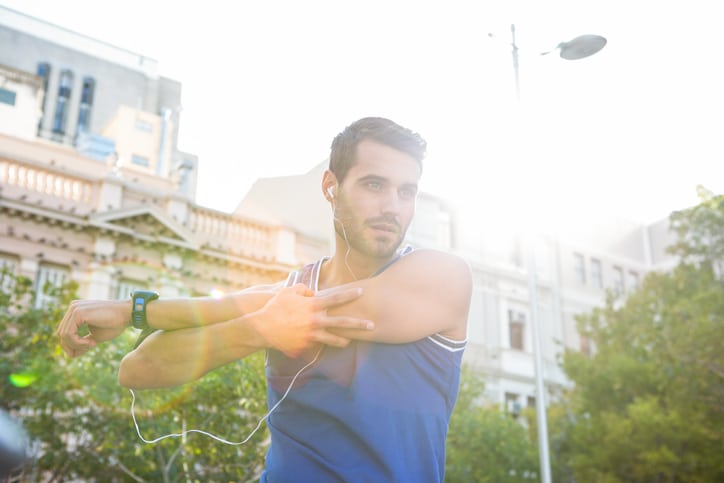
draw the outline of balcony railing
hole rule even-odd
[[[187,227],[192,231],[200,244],[216,249],[226,250],[228,253],[246,257],[251,257],[264,260],[275,260],[277,253],[277,239],[279,228],[273,226],[233,217],[229,215],[201,207],[195,207],[190,211],[189,220]]]
[[[115,210],[147,205],[149,197],[135,192],[136,182],[125,185],[120,205],[112,206],[102,198],[107,177],[101,172],[86,175],[78,172],[70,173],[57,166],[0,158],[0,197],[17,205],[26,207],[36,213],[47,210],[49,216],[71,215],[76,217],[77,223],[84,224],[83,217],[111,209]],[[286,264],[295,259],[293,246],[285,242],[295,235],[285,228],[234,216],[189,203],[186,220],[175,220],[190,230],[191,241],[202,249],[216,252],[223,256],[238,257],[263,263]],[[160,211],[165,212],[167,204],[163,193],[159,193],[151,203]],[[121,178],[114,178],[113,183],[118,183]]]
[[[55,200],[61,203],[65,202],[65,210],[73,205],[86,206],[92,205],[94,200],[94,183],[88,180],[50,170],[45,168],[27,165],[8,160],[0,159],[0,184],[4,189],[3,197],[12,197],[12,192],[20,196],[38,195],[37,201],[45,202]]]

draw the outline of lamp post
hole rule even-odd
[[[551,483],[551,478],[545,398],[545,389],[543,375],[543,367],[537,297],[537,279],[534,242],[530,238],[527,242],[527,262],[529,274],[530,314],[534,359],[534,364],[536,388],[536,413],[538,432],[541,481],[545,483]],[[559,43],[554,50],[558,50],[560,57],[566,60],[577,60],[593,55],[599,51],[606,45],[607,41],[604,37],[596,35],[582,35],[569,41]],[[515,24],[511,28],[513,65],[515,78],[516,99],[520,103],[519,59],[515,35]],[[552,51],[540,53],[545,56]]]

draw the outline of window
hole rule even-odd
[[[599,289],[603,289],[602,265],[600,260],[591,258],[591,279],[595,288]]]
[[[639,284],[639,276],[637,272],[633,271],[629,271],[628,276],[628,285],[629,291],[634,291],[638,288]]]
[[[44,92],[47,92],[49,79],[51,70],[50,68],[50,64],[46,62],[42,62],[37,65],[37,69],[36,71],[37,75],[43,79],[43,86]]]
[[[133,154],[131,158],[131,162],[136,165],[141,166],[148,167],[149,165],[149,159],[145,157],[138,155]]]
[[[64,70],[61,72],[55,113],[52,129],[53,133],[62,135],[65,134],[67,114],[72,88],[73,78],[73,73],[69,70]]]
[[[45,116],[45,101],[47,96],[49,79],[51,70],[50,64],[46,62],[42,62],[37,65],[37,69],[36,71],[37,75],[43,79],[43,93],[42,97],[41,106],[43,117]],[[40,134],[42,127],[42,117],[38,124],[38,133]]]
[[[586,284],[586,274],[584,256],[579,253],[574,253],[574,269],[576,277],[577,282],[581,284]]]
[[[38,271],[35,285],[36,297],[35,308],[45,308],[52,304],[56,299],[53,293],[53,289],[58,289],[64,285],[68,278],[68,271],[66,268],[52,265],[41,265]]]
[[[12,292],[15,286],[14,281],[15,283],[14,277],[16,273],[18,263],[16,258],[4,254],[0,254],[0,289],[3,293],[8,294]]]
[[[0,87],[0,103],[9,105],[14,107],[16,99],[16,92]]]
[[[519,401],[519,396],[514,393],[505,392],[505,404],[506,410],[512,417],[516,418],[520,415],[521,409],[521,405]]]
[[[624,292],[624,284],[623,271],[621,267],[615,266],[613,268],[613,290],[616,295],[622,295]]]
[[[508,310],[509,336],[509,343],[511,349],[524,350],[525,320],[525,314],[521,312],[513,310]]]
[[[123,279],[119,281],[116,297],[118,299],[130,299],[131,293],[135,290],[143,290],[148,289],[146,285],[140,282],[126,279]]]
[[[81,96],[78,119],[78,132],[89,130],[90,122],[90,115],[93,101],[95,86],[95,80],[91,77],[84,77],[82,85]]]

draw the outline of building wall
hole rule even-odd
[[[158,62],[145,56],[82,35],[10,10],[0,6],[0,64],[34,75],[38,73],[39,64],[47,63],[50,69],[47,84],[40,102],[44,113],[40,125],[39,136],[73,146],[80,132],[79,119],[83,97],[83,82],[90,78],[93,82],[92,103],[89,108],[89,120],[87,131],[93,134],[101,134],[113,124],[119,115],[119,106],[126,106],[135,111],[149,114],[164,120],[153,133],[156,146],[141,146],[140,150],[153,158],[152,163],[161,175],[171,174],[186,157],[177,148],[181,103],[181,83],[158,75]],[[60,93],[61,81],[64,70],[73,75],[67,104],[64,134],[53,132]],[[189,195],[195,195],[196,165],[190,162],[187,174],[190,178]],[[132,141],[125,137],[118,137],[126,142],[125,151],[135,151],[126,145]]]
[[[0,105],[0,262],[15,273],[34,279],[38,290],[47,282],[78,281],[80,297],[126,298],[132,288],[154,288],[166,296],[202,295],[284,280],[288,271],[321,256],[323,242],[276,223],[265,223],[240,215],[220,212],[195,204],[197,156],[180,151],[177,147],[181,91],[181,83],[157,75],[157,61],[7,9],[0,6],[0,73],[12,91],[13,106]],[[52,132],[63,70],[72,72],[72,82],[62,94],[68,98],[65,135]],[[81,94],[84,78],[92,78],[94,85],[89,122],[79,137],[79,113],[92,99]],[[44,78],[36,74],[40,62],[51,65],[46,88]]]
[[[175,196],[173,185],[166,180],[157,178],[154,190],[132,170],[101,164],[83,157],[70,148],[42,140],[28,141],[0,133],[0,259],[13,262],[14,272],[38,281],[49,267],[63,274],[62,281],[75,280],[80,284],[80,297],[123,298],[131,288],[154,288],[166,296],[207,295],[214,291],[235,291],[252,285],[282,281],[291,269],[315,259],[323,253],[319,241],[297,237],[295,232],[281,226],[267,224],[201,207]],[[92,170],[73,170],[84,164]]]
[[[28,73],[0,65],[0,131],[19,137],[30,139],[35,137],[41,114],[42,83],[40,79]]]

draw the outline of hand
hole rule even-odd
[[[283,288],[274,295],[259,312],[255,329],[264,341],[266,346],[274,348],[291,357],[295,357],[312,343],[321,343],[332,346],[345,347],[350,339],[330,333],[327,329],[338,328],[373,330],[375,325],[370,321],[346,316],[329,316],[326,309],[353,301],[362,295],[362,290],[358,288],[345,289],[318,296],[303,284],[298,284],[292,287]]]
[[[121,334],[130,323],[131,303],[127,300],[104,301],[98,300],[76,300],[71,303],[56,332],[60,339],[61,346],[68,356],[75,357],[82,355],[95,346],[100,342],[111,340]],[[90,333],[80,337],[79,330],[85,324]]]

